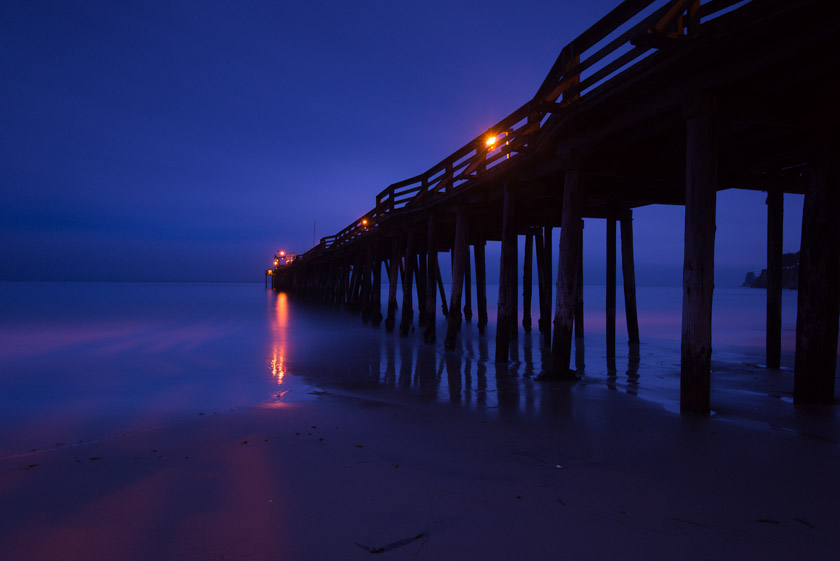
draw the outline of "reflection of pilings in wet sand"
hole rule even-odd
[[[381,359],[382,361],[381,353],[373,353],[374,355],[371,360],[369,364],[369,379],[377,383],[381,383]]]
[[[400,366],[398,384],[401,387],[406,388],[411,386],[413,347],[410,341],[401,340],[400,343]]]
[[[418,355],[415,365],[414,383],[422,400],[436,400],[438,389],[438,378],[436,374],[437,360],[437,356],[434,351],[433,347],[423,347]]]
[[[486,363],[489,359],[489,355],[487,338],[481,336],[478,341],[478,352],[479,350],[478,358],[480,363]]]
[[[507,363],[496,363],[496,383],[498,407],[500,412],[506,416],[515,416],[518,414],[519,402],[519,380],[514,370]]]
[[[617,374],[616,359],[614,355],[608,354],[606,359],[607,361],[607,376],[606,380],[608,389],[612,390],[616,390]],[[609,354],[609,348],[608,351]]]
[[[384,375],[384,383],[388,386],[394,387],[396,379],[396,354],[394,340],[390,338],[385,338],[384,346],[385,344],[386,363]]]
[[[524,392],[524,411],[530,415],[535,412],[534,391],[534,383],[533,378],[529,376],[524,378],[522,381],[522,385]]]
[[[464,361],[464,389],[463,394],[466,405],[471,405],[472,401],[472,379],[471,372],[472,360],[467,356]]]
[[[639,343],[631,343],[629,345],[627,374],[627,393],[634,395],[637,395],[639,383],[640,354]]]
[[[460,404],[461,398],[462,385],[460,368],[461,364],[461,358],[459,353],[449,351],[446,353],[444,358],[446,364],[447,378],[450,402],[453,404]]]
[[[575,353],[575,366],[577,373],[577,377],[582,377],[585,373],[585,345],[583,337],[578,337],[574,339]]]
[[[532,349],[533,339],[530,330],[522,337],[524,360],[524,375],[529,377],[534,374],[533,354]]]
[[[509,359],[510,363],[514,364],[518,363],[520,359],[520,355],[519,342],[518,340],[511,340],[509,346]]]
[[[487,379],[486,375],[487,369],[487,364],[486,359],[477,361],[476,376],[477,380],[476,381],[476,405],[480,408],[485,408],[487,404]]]

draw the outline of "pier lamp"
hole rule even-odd
[[[286,255],[285,251],[280,251],[279,254],[282,258],[283,257]]]
[[[503,132],[498,135],[494,135],[487,138],[486,143],[486,148],[488,152],[492,151],[497,148],[500,142],[501,138],[507,138],[510,134],[507,132]],[[505,140],[505,145],[509,145],[509,140]],[[506,159],[510,157],[509,153],[506,154]]]
[[[275,267],[278,266],[279,262],[279,259],[275,259],[274,261],[274,265]]]

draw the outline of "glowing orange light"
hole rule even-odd
[[[486,142],[486,146],[490,149],[494,147],[497,140],[497,136],[492,136],[488,138]]]
[[[275,320],[272,329],[274,332],[274,341],[269,368],[272,375],[278,385],[282,385],[287,371],[287,351],[286,346],[288,325],[289,321],[286,294],[281,293],[277,295]]]
[[[367,225],[368,222],[367,219],[363,219],[362,221],[362,225]]]
[[[280,251],[280,256],[285,256],[285,251]]]

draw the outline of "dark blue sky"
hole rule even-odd
[[[314,221],[317,237],[334,233],[373,206],[375,194],[389,184],[425,170],[531,98],[562,47],[615,5],[617,1],[561,2],[178,2],[99,2],[69,3],[5,0],[0,15],[0,280],[259,280],[276,247],[298,252],[310,248]],[[719,196],[717,283],[729,286],[742,278],[745,270],[763,267],[765,206],[763,193],[724,193]],[[682,259],[682,207],[639,209],[636,214],[637,264],[640,282],[680,283]],[[603,221],[587,221],[585,241],[588,277],[597,283],[603,266]],[[802,198],[787,197],[785,251],[797,250]]]

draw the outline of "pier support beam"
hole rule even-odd
[[[818,132],[811,168],[811,180],[806,190],[803,210],[797,316],[794,385],[794,402],[799,403],[832,403],[834,399],[838,336],[838,322],[840,318],[840,231],[836,223],[840,210],[840,129],[835,127]]]
[[[345,263],[339,262],[337,285],[336,306],[341,308],[344,304],[346,296],[347,278],[347,267]]]
[[[716,218],[717,128],[711,100],[704,99],[689,109],[687,125],[685,224],[681,353],[681,368],[680,403],[682,412],[708,414],[710,409],[710,372],[712,348],[711,318],[714,281],[714,245]]]
[[[514,214],[513,239],[511,251],[512,251],[513,275],[511,279],[512,280],[510,307],[511,305],[509,335],[511,341],[518,341],[519,320],[518,277],[518,237],[515,230],[518,226],[518,222],[516,214]]]
[[[537,323],[539,332],[543,334],[544,328],[544,321],[543,306],[546,289],[545,285],[544,262],[544,248],[542,232],[542,228],[536,228],[534,236],[534,247],[536,255],[537,276],[538,284],[538,306],[540,314]]]
[[[571,167],[565,174],[558,261],[558,274],[552,355],[553,377],[576,379],[574,372],[570,370],[571,349],[575,316],[575,309],[578,297],[579,268],[581,259],[582,221],[582,212],[584,191],[582,174],[579,169],[576,154],[570,156]]]
[[[607,358],[615,358],[616,328],[616,219],[610,216],[606,221],[606,261],[606,334]]]
[[[366,323],[370,321],[372,314],[372,303],[373,299],[371,278],[373,266],[373,248],[369,243],[365,249],[366,253],[365,262],[363,268],[363,274],[361,292],[361,307],[362,305],[361,316],[362,320]]]
[[[545,226],[543,240],[544,244],[543,267],[545,277],[543,282],[545,289],[544,299],[541,304],[540,320],[543,324],[543,344],[550,349],[552,341],[552,320],[551,315],[552,311],[553,275],[553,256],[552,225]]]
[[[621,251],[626,321],[628,336],[628,343],[632,345],[640,343],[636,295],[633,231],[632,224],[632,210],[627,210],[620,219]]]
[[[402,313],[399,333],[401,337],[407,337],[412,327],[413,315],[413,310],[412,285],[415,260],[415,233],[410,231],[407,235],[403,284],[403,296]]]
[[[465,255],[465,268],[464,291],[464,304],[463,308],[464,318],[467,323],[470,323],[473,315],[472,306],[471,308],[472,292],[471,288],[472,283],[469,250],[468,246]]]
[[[516,321],[513,312],[517,297],[516,290],[517,265],[516,260],[516,232],[515,199],[511,182],[506,180],[504,187],[503,204],[502,243],[500,263],[500,275],[497,314],[496,345],[495,362],[508,362],[511,337],[511,326]]]
[[[454,350],[458,332],[461,325],[461,300],[466,271],[469,261],[468,253],[469,215],[468,210],[460,206],[457,211],[456,220],[455,237],[453,245],[453,254],[454,258],[452,275],[453,275],[452,289],[450,297],[449,316],[447,324],[447,331],[444,344],[446,350]]]
[[[448,306],[445,292],[445,288],[443,283],[442,276],[440,271],[439,262],[436,263],[436,268],[437,284],[441,298],[441,306],[444,318],[448,318]]]
[[[424,332],[424,341],[427,343],[434,343],[436,339],[436,330],[437,308],[436,302],[437,288],[438,263],[437,250],[437,220],[435,214],[431,214],[428,221],[427,246],[426,258],[427,257],[425,294],[426,324],[426,328]]]
[[[382,262],[380,258],[380,252],[379,243],[377,242],[374,248],[373,265],[373,276],[371,321],[374,326],[378,326],[381,322],[383,318],[381,311],[381,282]]]
[[[390,263],[389,276],[389,286],[388,307],[385,325],[387,332],[392,332],[395,325],[395,317],[397,306],[396,292],[399,272],[400,250],[400,238],[395,234],[392,240],[392,255]]]
[[[477,325],[480,334],[484,334],[488,320],[487,308],[486,287],[485,250],[485,242],[480,242],[473,245],[475,268],[477,311],[478,314]]]
[[[770,369],[776,369],[780,368],[781,348],[782,282],[783,228],[783,200],[784,194],[781,189],[770,189],[767,196],[767,264],[766,317],[766,367]]]
[[[583,288],[584,284],[583,273],[583,237],[582,232],[585,224],[581,218],[580,223],[581,234],[580,237],[577,264],[577,279],[575,305],[574,323],[575,339],[583,339],[584,335],[584,307]]]
[[[324,300],[328,305],[332,305],[335,299],[335,294],[337,265],[334,261],[329,263],[328,268],[327,281],[324,290]]]
[[[523,314],[522,325],[525,332],[530,334],[531,328],[531,311],[532,289],[533,257],[534,236],[532,233],[528,233],[525,238],[525,249],[523,273]]]
[[[363,265],[356,258],[353,264],[353,272],[349,304],[351,310],[359,311],[361,306],[360,300],[360,296],[362,288],[363,270]],[[314,277],[312,270],[310,273],[310,277]]]
[[[414,273],[418,307],[418,326],[423,328],[426,324],[425,292],[425,288],[427,261],[425,252],[418,252],[416,257]]]

